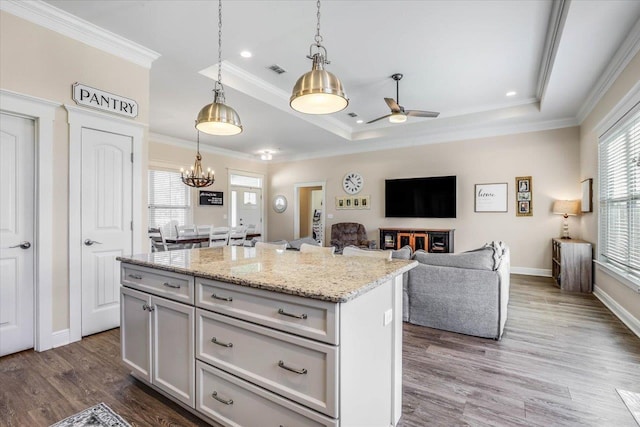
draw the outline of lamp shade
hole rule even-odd
[[[347,107],[348,103],[342,84],[336,76],[320,67],[316,66],[314,69],[302,75],[298,80],[294,86],[290,100],[290,105],[293,109],[306,114],[328,114],[343,110]]]
[[[242,132],[242,125],[238,114],[234,109],[220,102],[214,102],[202,108],[198,115],[196,123],[196,128],[200,131],[208,134],[217,135],[235,135]]]
[[[568,215],[573,216],[578,215],[580,208],[580,201],[576,200],[556,200],[553,205],[552,210],[554,214]]]

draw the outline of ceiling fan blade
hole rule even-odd
[[[384,98],[385,101],[391,110],[393,112],[397,112],[402,110],[402,109],[397,103],[394,99],[390,98]]]
[[[433,118],[438,117],[440,113],[438,112],[423,111],[417,110],[407,110],[405,112],[407,116],[418,117],[426,117]]]
[[[387,118],[392,115],[390,114],[383,116],[372,120],[366,123],[369,124],[370,124],[383,119]]]

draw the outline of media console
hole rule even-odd
[[[413,251],[420,250],[436,253],[450,253],[454,252],[454,229],[430,229],[408,228],[380,228],[380,249],[398,249],[409,244]]]

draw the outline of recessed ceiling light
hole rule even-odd
[[[518,93],[514,91],[510,91],[506,93],[506,96],[511,97],[516,95]]]
[[[356,122],[356,123],[361,124],[364,122],[362,119],[358,119]]]
[[[252,57],[252,53],[249,51],[245,50],[241,52],[240,55],[245,58],[249,58]]]

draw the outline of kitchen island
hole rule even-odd
[[[172,251],[121,257],[121,343],[123,360],[132,370],[133,375],[206,420],[224,425],[257,426],[395,426],[401,415],[402,371],[402,275],[416,265],[415,261],[395,260],[249,248],[232,247]]]

